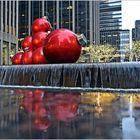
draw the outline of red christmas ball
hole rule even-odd
[[[67,29],[57,29],[52,32],[46,37],[45,44],[43,50],[44,53],[47,59],[50,63],[73,63],[77,61],[80,55],[81,51],[81,47],[77,39],[77,37],[75,33]]]
[[[11,58],[12,64],[17,65],[22,64],[22,58],[23,52],[19,52],[17,53]]]
[[[21,46],[24,51],[32,50],[32,36],[26,36],[22,42],[21,41]]]
[[[33,37],[32,44],[33,44],[33,48],[34,50],[40,47],[43,47],[46,36],[47,38],[47,33],[45,32],[40,32],[36,33]]]
[[[48,21],[44,18],[39,18],[35,20],[34,20],[32,24],[32,33],[34,34],[38,32],[42,31],[46,32],[51,30],[52,27],[51,26],[50,22]]]
[[[34,51],[32,56],[33,62],[33,64],[47,64],[48,62],[45,57],[43,52],[43,48],[41,47],[39,48],[38,48]]]
[[[22,57],[22,63],[25,64],[32,64],[32,51],[30,50],[31,51],[24,52],[23,56]]]

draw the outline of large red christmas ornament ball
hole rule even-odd
[[[22,42],[21,41],[21,46],[24,51],[32,50],[32,36],[26,36]]]
[[[33,64],[47,64],[48,62],[46,59],[45,55],[44,57],[43,48],[41,47],[39,48],[38,48],[34,51],[32,56],[33,62]]]
[[[45,39],[47,35],[47,33],[45,32],[40,32],[36,33],[33,37],[32,44],[33,44],[33,48],[34,50],[40,47],[43,47]]]
[[[32,64],[33,60],[32,62],[32,53],[34,53],[30,50],[31,51],[24,52],[24,53],[22,57],[22,63],[25,64]]]
[[[50,22],[48,21],[44,18],[39,18],[35,20],[34,20],[32,24],[32,33],[34,34],[38,32],[42,31],[46,32],[51,30],[52,27],[51,26]]]
[[[75,33],[67,29],[57,29],[52,32],[46,37],[45,44],[43,50],[44,53],[47,59],[50,63],[73,63],[77,61],[80,55],[81,51],[81,46],[78,41],[77,37]]]
[[[17,65],[22,64],[22,58],[23,52],[19,52],[17,53],[11,58],[12,64]]]

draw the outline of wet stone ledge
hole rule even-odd
[[[140,86],[140,63],[134,62],[125,62],[123,63],[93,63],[71,64],[58,64],[36,65],[13,65],[1,66],[0,69],[0,85],[22,85],[27,86],[25,85],[40,86],[48,86],[69,87],[88,87],[92,88],[96,87],[111,88],[139,88]]]

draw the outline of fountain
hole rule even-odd
[[[90,88],[94,89],[99,88],[103,89],[107,88],[118,89],[139,89],[140,81],[139,79],[140,75],[140,64],[136,62],[134,63],[129,62],[126,62],[122,63],[100,63],[78,64],[50,64],[44,65],[44,64],[37,66],[39,65],[23,65],[1,66],[0,69],[0,85],[23,86],[32,86],[36,87],[37,86],[56,87],[65,88],[63,87],[74,88]]]
[[[129,62],[125,63],[92,63],[82,64],[75,63],[78,59],[80,55],[81,48],[87,44],[87,41],[83,34],[77,35],[73,32],[67,29],[62,28],[51,31],[51,25],[45,18],[40,18],[35,20],[32,24],[32,28],[33,36],[29,36],[25,37],[21,44],[24,54],[23,52],[12,58],[12,64],[17,64],[19,65],[5,66],[0,66],[0,83],[1,87],[7,85],[8,87],[12,86],[21,87],[21,86],[27,88],[32,86],[32,88],[45,87],[45,88],[52,87],[52,89],[56,88],[65,89],[79,88],[91,90],[102,90],[119,89],[119,91],[123,89],[132,89],[128,91],[136,90],[139,91],[140,80],[140,67],[139,63],[133,63]],[[38,48],[42,48],[39,51]],[[40,64],[38,65],[32,65],[34,64]]]

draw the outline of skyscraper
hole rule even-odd
[[[122,27],[122,15],[121,6],[122,8],[121,0],[104,0],[100,1],[100,31],[116,30],[121,29]]]
[[[118,47],[120,50],[120,31],[122,26],[122,22],[121,7],[121,0],[102,0],[100,3],[100,43],[103,44],[110,44],[114,46],[114,47]]]
[[[100,43],[103,44],[110,44],[114,47],[118,48],[120,51],[120,55],[123,56],[124,54],[124,48],[127,46],[125,45],[129,46],[129,30],[122,30],[122,4],[121,0],[103,0],[101,1],[100,2]],[[119,59],[122,61],[123,59],[124,61],[124,57]]]
[[[18,1],[16,0],[10,1],[4,0],[6,1],[0,1],[0,65],[5,64],[9,64],[11,63],[10,58],[11,53],[15,53],[17,51],[18,47]]]
[[[135,40],[140,40],[140,20],[136,20],[135,23]]]
[[[136,38],[135,35],[136,37],[135,33],[136,35],[135,28],[132,28],[132,41],[135,41]]]
[[[73,31],[78,34],[83,33],[92,45],[93,43],[98,44],[99,42],[99,1],[81,1],[69,0],[65,1],[61,0],[51,1],[45,1],[41,0],[43,1],[19,1],[19,9],[20,7],[19,16],[19,38],[21,38],[21,39],[27,35],[31,35],[31,24],[33,20],[40,17],[47,16],[53,27],[53,29],[63,28],[67,28]]]

